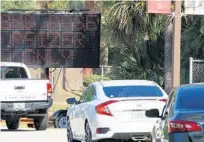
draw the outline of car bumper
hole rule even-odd
[[[48,100],[44,102],[21,102],[23,103],[25,103],[25,107],[20,109],[18,109],[14,108],[14,103],[20,103],[20,102],[1,102],[1,115],[11,115],[12,112],[12,114],[21,115],[31,115],[32,113],[33,111],[33,113],[37,112],[41,110],[45,110],[51,107],[53,103],[53,99],[52,98],[48,98]]]
[[[130,132],[132,133],[128,132],[129,133],[125,132],[110,132],[106,134],[97,134],[96,137],[93,137],[94,140],[107,139],[125,140],[141,141],[150,141],[151,139],[151,133],[147,132]]]
[[[95,123],[91,123],[91,129],[93,137],[94,140],[105,139],[111,139],[109,138],[116,139],[120,139],[124,140],[131,139],[137,137],[143,138],[146,137],[151,138],[151,132],[156,122],[156,119],[154,119],[150,121],[140,122],[142,121],[134,122],[120,122],[113,119],[114,120],[99,121]],[[101,133],[96,131],[98,130],[96,129],[103,129],[105,128],[107,129],[106,132]]]

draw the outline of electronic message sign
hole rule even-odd
[[[20,62],[24,63],[30,67],[39,68],[62,68],[60,67],[69,68],[99,68],[100,50],[100,22],[101,14],[99,13],[82,12],[64,13],[27,13],[29,12],[19,13],[5,12],[1,14],[1,62]]]

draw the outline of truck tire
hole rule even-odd
[[[47,112],[45,116],[40,116],[35,118],[34,121],[34,125],[36,130],[38,131],[42,130],[46,130],[48,127],[48,120],[49,122],[48,117],[48,115]]]
[[[6,125],[9,130],[15,130],[19,128],[19,118],[12,118],[14,119],[10,119],[6,120]]]

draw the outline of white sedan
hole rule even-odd
[[[112,140],[125,140],[142,141],[146,141],[151,142],[151,131],[153,127],[156,122],[157,118],[149,118],[145,116],[145,111],[149,109],[159,109],[161,113],[164,106],[168,98],[168,96],[164,91],[159,85],[152,81],[142,80],[114,80],[110,81],[101,81],[95,82],[88,86],[86,90],[83,93],[79,101],[74,98],[68,98],[67,102],[72,105],[67,112],[67,136],[68,142],[86,141],[85,142]]]

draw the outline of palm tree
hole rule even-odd
[[[117,39],[118,42],[122,40],[123,43],[127,43],[127,45],[130,45],[126,42],[133,42],[134,38],[132,37],[141,36],[145,37],[145,35],[150,37],[150,40],[155,40],[157,39],[157,35],[162,32],[164,28],[164,23],[165,22],[161,21],[165,19],[165,16],[160,16],[153,14],[149,14],[145,11],[147,11],[146,2],[144,1],[119,1],[114,4],[110,10],[108,15],[110,23],[111,24],[113,29],[111,31],[113,40]]]
[[[109,23],[109,32],[111,40],[115,43],[116,46],[120,47],[121,54],[124,58],[118,61],[122,63],[118,65],[120,66],[122,75],[126,74],[125,78],[139,78],[156,80],[162,84],[161,79],[163,72],[162,73],[163,67],[163,50],[164,40],[162,37],[164,29],[164,24],[166,17],[162,15],[147,14],[146,3],[145,1],[117,1],[112,7],[109,11],[108,15],[107,15]]]
[[[185,18],[183,18],[182,25],[183,23],[182,38],[181,60],[181,64],[182,80],[181,78],[182,83],[188,83],[189,65],[189,57],[191,57],[199,59],[204,59],[204,16],[188,16]]]

